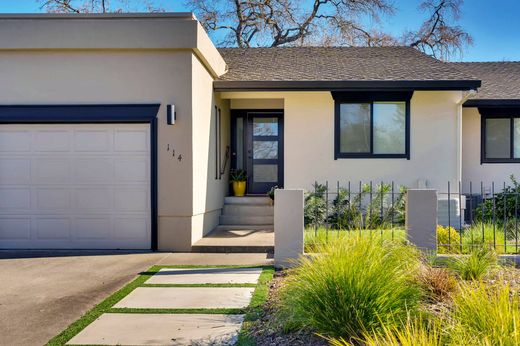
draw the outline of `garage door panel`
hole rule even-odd
[[[75,232],[76,238],[80,240],[89,239],[105,239],[111,237],[112,222],[110,217],[81,217],[76,219],[75,226],[76,224]]]
[[[149,198],[149,190],[136,188],[118,188],[114,190],[114,207],[116,211],[139,211],[148,210],[148,205],[146,202]]]
[[[74,132],[74,150],[78,152],[111,152],[111,139],[110,132],[105,130],[78,130]]]
[[[146,217],[138,218],[134,218],[130,217],[128,218],[116,218],[115,223],[115,228],[114,237],[118,239],[141,239],[149,235],[149,226],[148,221]],[[144,235],[142,231],[144,229],[148,230]]]
[[[36,191],[36,200],[37,204],[36,208],[37,210],[56,211],[62,211],[70,209],[71,205],[71,190],[64,188],[38,188]]]
[[[33,145],[34,151],[39,152],[66,152],[70,151],[71,147],[71,135],[70,131],[58,131],[45,130],[41,131],[37,131],[35,136]]]
[[[149,152],[149,142],[148,131],[144,130],[137,131],[127,130],[116,130],[114,136],[114,145],[115,151],[120,152]]]
[[[93,182],[110,183],[113,181],[114,171],[113,159],[109,158],[86,158],[84,159],[76,159],[74,164],[75,170],[75,182],[80,183],[88,183]]]
[[[98,210],[105,211],[113,209],[113,189],[109,188],[99,189],[101,188],[93,187],[91,188],[86,188],[76,189],[75,198],[75,204],[79,209],[86,210]]]
[[[119,160],[119,159],[115,161],[115,177],[116,181],[127,182],[144,182],[149,181],[149,175],[150,169],[147,158],[143,158],[127,159]]]
[[[32,136],[31,131],[25,130],[20,130],[8,131],[0,130],[0,152],[10,153],[25,152],[31,152]]]
[[[30,210],[31,206],[31,192],[29,188],[0,188],[0,210],[15,210],[19,209],[24,210]]]
[[[70,181],[71,175],[71,159],[67,158],[60,159],[36,159],[32,160],[32,182],[35,184],[62,184]]]
[[[25,159],[9,159],[0,159],[0,184],[26,184],[30,183],[31,179],[31,161],[29,158]]]
[[[69,240],[71,232],[71,223],[69,218],[37,218],[36,221],[36,229],[37,239],[44,239]]]
[[[151,248],[150,137],[148,124],[56,124],[48,125],[35,124],[31,125],[0,125],[0,248],[93,249],[147,249]]]
[[[0,241],[5,240],[29,240],[31,236],[31,218],[0,218]]]

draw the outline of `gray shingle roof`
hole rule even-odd
[[[219,50],[230,70],[219,79],[222,81],[440,81],[479,80],[471,74],[456,68],[451,64],[442,62],[408,47],[383,47],[379,48],[351,47],[289,47],[285,48],[251,48],[247,49],[233,48],[224,48]]]
[[[453,65],[461,71],[475,75],[482,80],[482,86],[478,89],[478,93],[472,98],[476,100],[507,100],[520,99],[520,62],[467,62],[463,63],[453,63]]]

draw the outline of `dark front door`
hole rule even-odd
[[[235,163],[235,168],[246,168],[248,175],[247,194],[265,194],[274,186],[282,187],[283,183],[283,112],[277,111],[239,111],[235,113],[235,129],[233,142],[235,143],[233,155]],[[238,153],[242,147],[243,153]]]

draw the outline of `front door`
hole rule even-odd
[[[234,115],[235,124],[233,153],[235,168],[246,168],[248,175],[247,194],[265,194],[274,186],[282,187],[283,183],[283,112],[279,111],[236,111]]]

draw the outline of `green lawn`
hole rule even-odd
[[[315,253],[318,246],[326,244],[329,241],[344,238],[362,236],[372,236],[379,235],[383,237],[383,239],[406,240],[406,233],[404,228],[382,229],[373,229],[351,230],[338,230],[326,229],[326,227],[312,228],[310,227],[305,229],[304,237],[305,251],[307,253]]]

